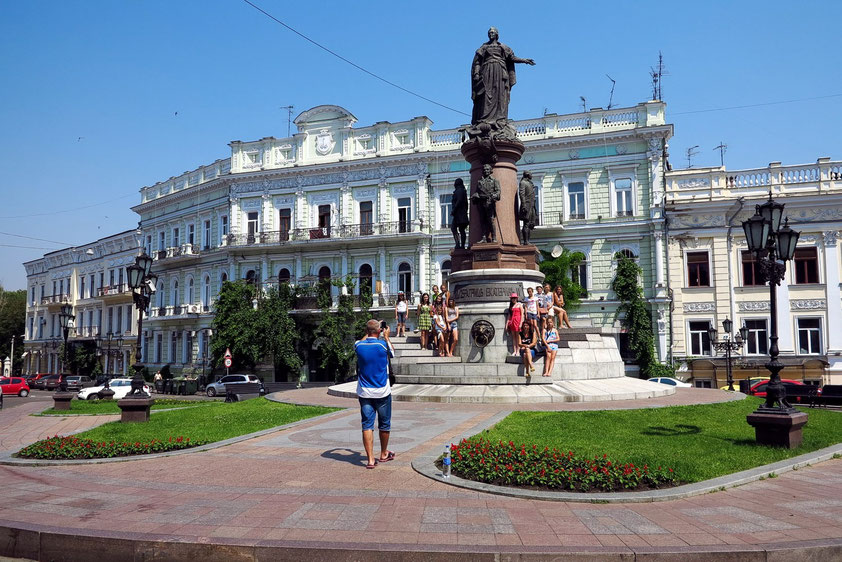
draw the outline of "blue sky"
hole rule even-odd
[[[287,112],[280,107],[293,104],[296,113],[320,104],[339,104],[355,114],[360,125],[427,115],[437,128],[457,127],[470,118],[392,88],[311,45],[240,0],[18,2],[0,1],[0,193],[0,283],[10,290],[25,287],[23,262],[68,245],[82,244],[136,226],[137,216],[128,209],[139,201],[138,189],[228,155],[228,141],[287,135]],[[775,160],[790,164],[814,162],[821,155],[841,159],[842,89],[840,30],[842,2],[545,2],[284,2],[280,0],[252,0],[285,23],[371,71],[446,106],[470,114],[469,67],[473,52],[485,39],[488,25],[498,26],[502,39],[518,56],[536,59],[536,67],[520,66],[509,115],[515,119],[580,111],[582,95],[590,107],[606,107],[610,89],[609,74],[616,82],[614,105],[630,106],[651,98],[648,71],[662,51],[668,72],[662,90],[676,134],[670,143],[673,167],[686,167],[686,147],[700,145],[694,166],[718,165],[720,140],[729,146],[724,160],[729,168],[762,167]],[[823,97],[794,103],[695,113],[701,110]],[[16,237],[12,234],[41,238],[51,242]]]

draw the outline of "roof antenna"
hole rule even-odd
[[[286,106],[281,106],[280,109],[286,109],[288,113],[288,128],[287,137],[291,136],[290,132],[291,130],[291,120],[292,112],[294,107],[293,105],[290,105]]]
[[[613,105],[613,95],[616,84],[616,81],[608,75],[606,73],[606,77],[612,82],[612,86],[610,94],[609,102],[607,108],[608,110],[612,109]]]
[[[662,101],[662,86],[663,76],[670,74],[664,69],[663,57],[661,52],[659,51],[658,63],[656,67],[650,67],[650,72],[649,72],[652,83],[652,92],[653,100]]]
[[[582,106],[582,112],[585,113],[587,112],[587,108],[586,99],[584,96],[580,96],[580,98]]]
[[[686,153],[688,164],[688,168],[692,168],[692,157],[699,153],[698,152],[699,144],[694,146],[687,149]]]
[[[719,145],[712,150],[718,150],[720,151],[720,155],[721,167],[724,167],[724,153],[726,152],[728,145],[721,141]]]

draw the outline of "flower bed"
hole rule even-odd
[[[69,436],[57,436],[39,441],[22,449],[17,453],[18,457],[49,460],[107,458],[164,452],[189,448],[205,444],[200,441],[192,441],[186,437],[171,437],[165,441],[154,439],[150,441],[136,442],[97,441]]]
[[[533,487],[581,492],[648,489],[678,485],[678,479],[672,468],[639,466],[630,463],[622,464],[610,460],[607,455],[592,458],[579,458],[571,451],[566,452],[547,448],[539,449],[537,445],[517,445],[513,442],[494,442],[480,438],[473,438],[451,446],[451,471],[457,476],[471,480],[500,485]]]

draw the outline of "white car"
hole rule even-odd
[[[653,378],[649,378],[648,381],[677,387],[692,388],[692,385],[674,378],[668,377],[657,377]]]
[[[114,394],[113,399],[119,399],[123,398],[128,394],[131,389],[131,385],[132,379],[128,378],[117,378],[109,381],[109,385]],[[83,389],[77,394],[77,398],[81,400],[96,400],[101,398],[99,393],[105,389],[104,385],[100,385]],[[151,396],[149,386],[144,384],[143,390],[146,394]]]

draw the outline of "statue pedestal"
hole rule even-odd
[[[456,354],[461,357],[463,363],[505,363],[507,357],[511,352],[509,348],[509,336],[505,332],[510,295],[517,292],[519,300],[525,297],[527,287],[533,287],[543,282],[544,273],[530,269],[498,268],[461,270],[447,277],[451,293],[458,304],[460,313],[459,325],[460,333]],[[494,327],[494,336],[490,343],[484,347],[477,346],[471,335],[472,326],[481,319],[488,322]]]
[[[75,395],[74,393],[70,392],[66,392],[58,391],[53,395],[54,405],[54,410],[58,411],[67,410],[71,410],[71,401]]]
[[[524,269],[534,271],[538,269],[537,264],[538,249],[532,245],[513,245],[494,243],[478,242],[469,249],[455,249],[451,251],[452,271],[460,271],[474,269]]]
[[[149,422],[151,405],[156,401],[151,398],[124,398],[117,401],[117,403],[122,412],[121,419],[121,423],[134,422]]]
[[[772,411],[759,409],[747,416],[747,423],[755,428],[757,444],[783,447],[791,449],[797,448],[802,442],[802,429],[808,420],[807,414],[794,410],[790,412],[784,411]]]

